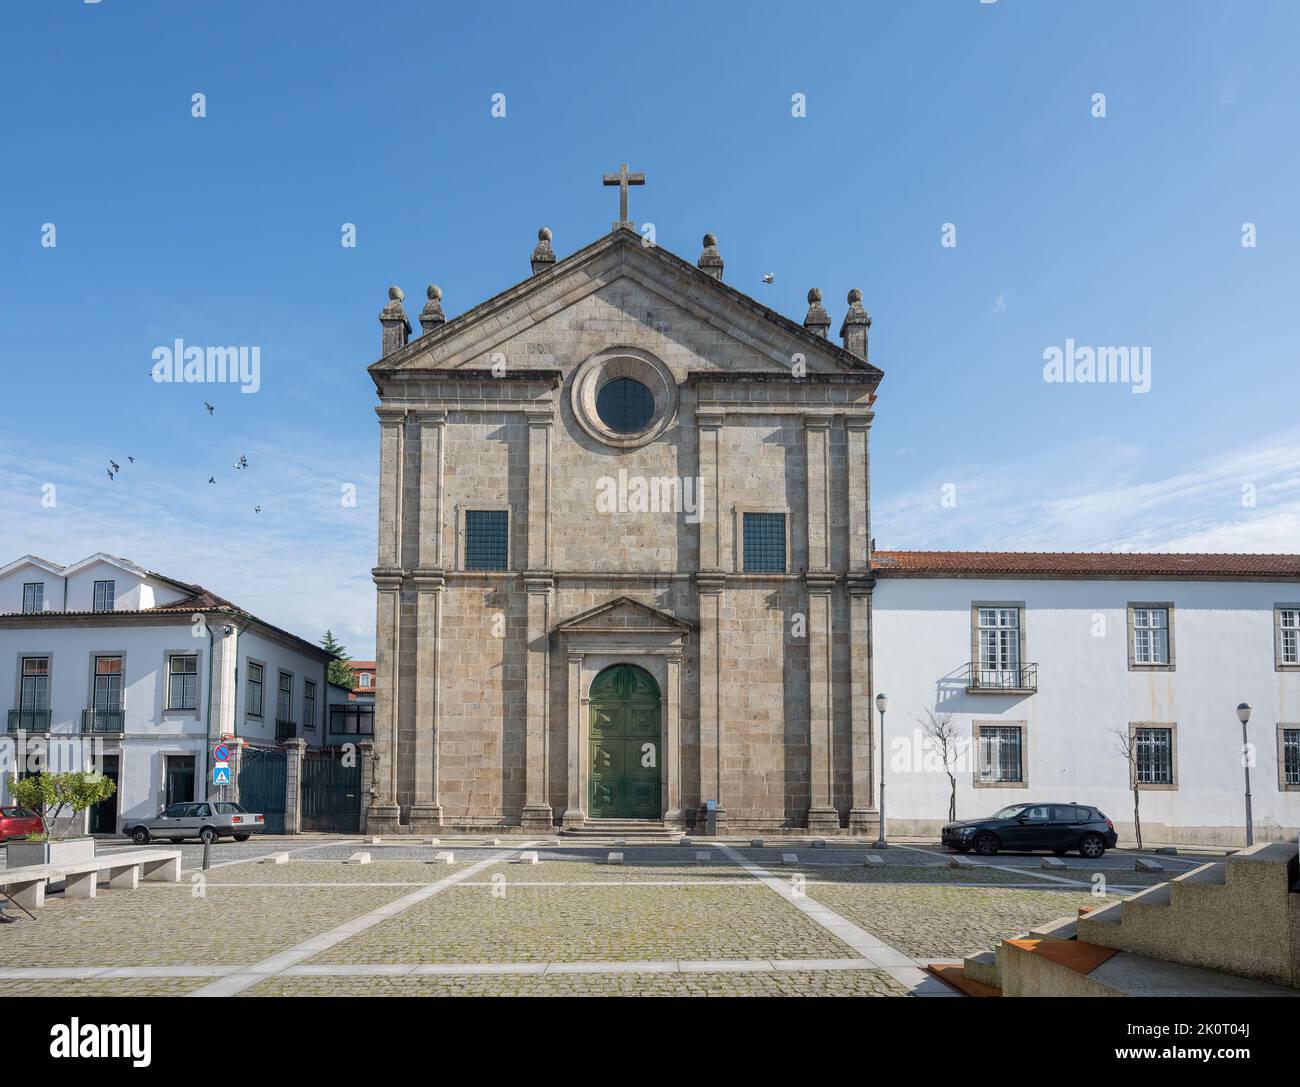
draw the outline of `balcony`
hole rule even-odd
[[[971,694],[1031,694],[1037,692],[1037,662],[1009,668],[989,668],[978,662],[969,662],[966,668],[966,693]]]
[[[48,732],[51,724],[51,711],[47,709],[13,709],[8,711],[7,731],[11,733],[22,731],[27,732]]]
[[[297,724],[291,720],[276,718],[276,738],[277,742],[282,742],[288,739],[297,737],[298,733],[297,728]]]
[[[82,734],[120,734],[124,732],[124,711],[120,709],[112,710],[88,709],[83,711],[82,720]]]

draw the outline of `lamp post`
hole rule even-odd
[[[1252,806],[1250,782],[1250,769],[1249,744],[1247,736],[1247,726],[1251,716],[1252,708],[1250,704],[1243,702],[1237,706],[1237,714],[1242,726],[1242,758],[1245,780],[1246,847],[1253,846],[1253,829]]]
[[[885,750],[884,731],[885,715],[888,704],[888,697],[884,692],[877,694],[875,704],[880,716],[880,740],[879,744],[880,758],[880,779],[878,808],[879,812],[879,833],[878,838],[874,844],[876,848],[888,848],[885,813]]]

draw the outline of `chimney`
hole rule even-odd
[[[830,316],[822,304],[822,290],[815,287],[808,291],[807,298],[809,305],[803,324],[807,330],[822,338],[828,338],[828,331],[831,324]]]
[[[382,338],[382,357],[385,357],[407,344],[411,331],[411,326],[402,305],[404,294],[400,287],[389,287],[388,295],[390,300],[381,311],[379,320],[383,329]]]
[[[531,267],[534,275],[547,270],[555,264],[556,260],[555,254],[551,244],[552,234],[550,229],[544,226],[538,230],[538,243],[531,256]]]
[[[862,305],[862,292],[855,287],[849,291],[847,297],[849,308],[840,330],[844,348],[866,361],[868,357],[868,331],[871,325],[871,317]]]
[[[714,278],[719,280],[723,278],[724,263],[717,249],[717,236],[711,233],[706,233],[703,239],[704,249],[699,258],[697,264],[699,268]]]
[[[420,315],[419,319],[425,335],[430,333],[446,321],[440,302],[442,295],[441,287],[431,284],[427,289],[428,300]]]

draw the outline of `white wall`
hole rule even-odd
[[[893,829],[928,831],[945,821],[949,781],[940,769],[927,770],[914,751],[918,717],[927,709],[951,714],[967,738],[974,720],[1026,721],[1025,760],[1028,788],[975,788],[971,764],[958,777],[958,818],[986,815],[1008,803],[1031,800],[1077,801],[1098,806],[1124,831],[1133,823],[1126,761],[1116,751],[1112,730],[1143,721],[1176,723],[1177,788],[1141,792],[1142,820],[1147,841],[1218,841],[1236,845],[1244,832],[1244,786],[1236,705],[1244,700],[1255,707],[1249,732],[1257,751],[1257,766],[1251,771],[1256,840],[1294,835],[1300,824],[1300,793],[1278,789],[1277,724],[1300,722],[1300,673],[1275,671],[1273,604],[1300,598],[1300,588],[1291,583],[1142,580],[908,578],[880,577],[873,598],[874,690],[887,692],[887,816]],[[975,601],[1024,601],[1025,663],[1038,663],[1037,694],[967,694],[962,672],[971,658],[971,604]],[[1137,672],[1128,670],[1127,604],[1144,601],[1174,604],[1174,672]]]
[[[278,675],[282,669],[293,676],[292,720],[299,725],[298,734],[312,747],[323,747],[327,716],[328,683],[325,663],[266,635],[243,629],[237,636],[238,675],[235,707],[236,735],[253,743],[274,744],[276,735],[276,704]],[[259,718],[248,714],[248,665],[250,661],[264,665],[263,715]],[[309,728],[304,718],[304,680],[314,680],[316,684],[315,728]]]

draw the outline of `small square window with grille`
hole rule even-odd
[[[1136,733],[1136,775],[1138,784],[1152,784],[1169,785],[1173,783],[1172,730],[1165,728],[1139,728]]]
[[[786,515],[782,513],[743,513],[743,559],[745,572],[786,573]]]
[[[509,514],[504,510],[467,510],[465,516],[465,568],[469,570],[507,570]]]

